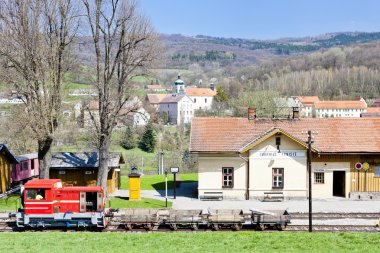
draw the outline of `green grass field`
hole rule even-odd
[[[15,210],[19,207],[21,206],[21,202],[20,197],[18,194],[15,194],[3,199],[0,199],[0,210],[10,210],[14,211]]]
[[[123,198],[118,197],[114,197],[110,199],[112,209],[113,208],[165,208],[165,201],[147,198],[142,198],[141,201],[130,201]],[[168,201],[168,207],[172,207],[172,202]]]
[[[286,252],[378,252],[380,243],[380,235],[375,233],[297,233],[277,232],[273,233],[253,232],[224,232],[202,233],[153,233],[139,234],[117,233],[88,233],[84,232],[66,233],[26,233],[4,233],[0,234],[0,243],[2,252],[35,252],[42,253],[46,252],[50,253],[69,252],[111,252],[115,253],[120,252],[163,252],[167,253],[176,252]]]
[[[112,147],[112,151],[115,152],[120,152],[122,153],[125,160],[130,161],[131,161],[137,165],[140,171],[148,171],[157,170],[157,153],[148,153],[138,148],[130,149],[132,150],[127,150],[120,146],[120,145],[116,145]],[[127,175],[128,174],[130,169],[128,164],[126,164],[125,169],[121,171],[123,175]],[[142,168],[142,161],[144,165]]]
[[[143,175],[141,178],[141,189],[144,190],[164,190],[165,188],[165,175]],[[196,173],[189,173],[185,174],[178,174],[177,179],[178,177],[178,181],[185,182],[194,182],[198,181],[198,174]],[[129,178],[126,176],[122,176],[121,179],[121,189],[129,189]],[[168,174],[168,189],[172,189],[173,188],[174,178],[172,174]]]

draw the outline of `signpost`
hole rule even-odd
[[[311,160],[311,156],[312,142],[313,144],[312,137],[312,133],[309,129],[308,134],[308,138],[307,145],[308,143],[307,156],[307,165],[309,180],[309,221],[309,232],[312,232],[312,175]]]
[[[175,200],[176,198],[176,175],[179,171],[179,168],[177,167],[171,167],[170,170],[174,177],[173,193],[173,196]]]
[[[359,171],[363,168],[363,164],[359,162],[358,161],[355,165],[355,168],[358,172],[357,183],[357,187],[358,187],[357,191],[360,192],[360,173]]]
[[[164,171],[165,175],[165,204],[166,208],[168,207],[167,196],[168,198],[167,191],[167,187],[168,189],[167,182],[168,181],[167,178],[168,170],[166,167]]]
[[[366,176],[367,170],[368,170],[370,166],[369,163],[365,162],[363,163],[364,175],[364,189],[365,193],[367,191],[366,186]]]

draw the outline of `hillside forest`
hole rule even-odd
[[[160,35],[160,41],[164,48],[160,59],[138,76],[132,79],[134,88],[128,91],[145,102],[147,84],[161,84],[169,90],[179,74],[186,84],[201,87],[208,87],[211,82],[215,84],[218,92],[212,111],[197,111],[196,116],[246,116],[246,106],[256,107],[258,115],[271,117],[273,113],[273,98],[302,95],[318,96],[323,100],[347,100],[364,97],[369,105],[373,99],[380,97],[380,42],[378,33],[348,33],[323,35],[313,38],[284,39],[275,41],[257,41],[236,39],[214,38],[206,36],[188,37],[180,35]],[[130,129],[128,134],[118,131],[113,134],[111,149],[123,152],[131,162],[128,166],[144,161],[144,165],[154,169],[157,163],[157,156],[153,153],[166,149],[170,163],[195,168],[188,152],[189,126],[166,126],[159,114],[151,118],[154,130],[155,147],[150,149],[153,155],[142,153],[139,149],[145,129]],[[95,55],[91,49],[93,45],[88,37],[76,37],[70,49],[74,57],[64,78],[64,89],[63,109],[72,109],[77,102],[88,103],[89,97],[74,97],[69,95],[70,90],[90,90],[95,88],[90,76],[94,69]],[[76,121],[71,117],[62,119],[55,135],[54,150],[87,150],[91,148],[91,132],[86,132],[79,128]],[[1,133],[0,142],[6,140],[10,147],[20,152],[34,151],[35,143],[28,138],[30,129],[23,124],[15,124],[16,118],[11,117],[2,122],[11,131]],[[125,150],[126,135],[135,140],[130,151]],[[9,92],[13,88],[3,82],[0,86],[0,91]],[[20,108],[5,108],[16,115],[23,109]],[[150,113],[154,112],[146,106]]]

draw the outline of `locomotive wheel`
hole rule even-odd
[[[176,224],[172,224],[171,226],[171,230],[176,231],[178,228]]]
[[[242,224],[234,224],[233,226],[233,230],[236,231],[240,231],[242,227]]]
[[[191,227],[192,230],[194,231],[198,230],[198,225],[196,224],[192,224]]]
[[[152,224],[148,223],[150,224],[146,224],[145,229],[147,231],[151,231],[152,229]]]
[[[218,231],[219,229],[219,225],[217,224],[212,224],[212,230],[214,231]]]
[[[265,229],[265,225],[261,223],[257,225],[259,226],[257,227],[259,231],[264,231]]]
[[[277,230],[281,231],[285,230],[286,226],[285,224],[278,224],[277,226],[276,224]]]

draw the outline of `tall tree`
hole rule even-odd
[[[51,158],[51,149],[61,110],[61,88],[65,72],[68,67],[68,61],[69,55],[67,50],[77,30],[78,24],[74,0],[0,0],[0,59],[4,70],[0,71],[1,79],[12,86],[24,99],[25,110],[29,125],[33,131],[33,137],[38,141],[38,156],[40,164],[40,178],[49,178],[49,169]]]
[[[121,141],[121,146],[126,149],[128,150],[132,149],[136,147],[136,140],[134,132],[132,127],[128,125],[125,131]]]
[[[143,134],[142,138],[140,141],[140,148],[145,151],[149,153],[153,153],[156,145],[156,138],[153,127],[151,123],[150,123],[146,125],[145,130]]]
[[[97,184],[107,189],[108,162],[109,152],[112,132],[117,122],[117,118],[131,111],[136,111],[139,105],[133,104],[128,102],[132,97],[131,90],[133,77],[144,73],[145,69],[157,56],[159,52],[157,36],[147,19],[140,15],[135,1],[131,0],[113,0],[109,1],[101,0],[92,1],[88,0],[82,0],[85,7],[89,28],[91,32],[96,58],[96,75],[95,85],[98,93],[99,107],[99,117],[91,116],[94,122],[98,139],[99,161],[99,171],[97,179]]]

